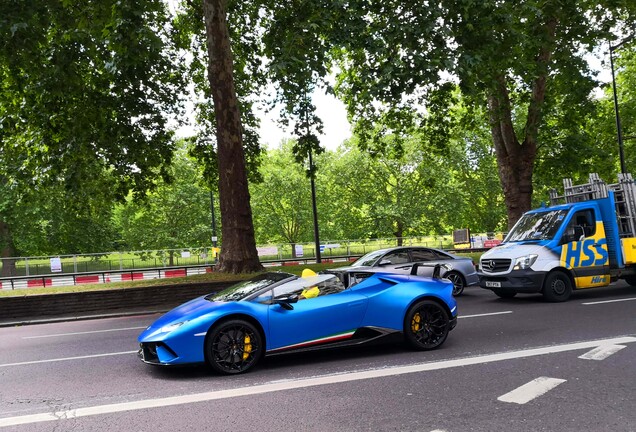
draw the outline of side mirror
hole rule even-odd
[[[567,229],[563,236],[562,242],[563,244],[575,241],[581,241],[585,236],[584,229],[581,225],[576,225]]]
[[[294,308],[292,304],[297,303],[299,298],[297,294],[292,294],[291,296],[278,298],[273,300],[273,303],[276,304],[280,305],[283,309],[289,310],[293,310]]]
[[[382,261],[381,259],[378,265],[381,266],[390,265],[392,264],[391,261],[390,261],[386,259],[382,259]]]

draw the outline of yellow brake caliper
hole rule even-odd
[[[252,350],[251,340],[250,336],[246,334],[244,338],[244,339],[243,360],[247,360]]]
[[[413,332],[416,333],[421,329],[421,316],[419,312],[413,316],[411,325],[412,329]]]

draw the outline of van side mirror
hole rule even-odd
[[[581,241],[585,236],[584,228],[579,225],[575,225],[575,226],[567,228],[563,236],[561,244],[569,243],[575,241]]]

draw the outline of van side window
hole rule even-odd
[[[577,211],[568,225],[573,226],[577,226],[577,225],[582,227],[586,237],[590,237],[594,235],[596,231],[596,221],[594,215],[594,213],[592,209]]]

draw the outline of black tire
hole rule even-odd
[[[211,328],[205,342],[205,357],[208,364],[216,371],[225,374],[234,374],[246,372],[254,366],[259,361],[262,356],[263,350],[262,338],[260,332],[250,323],[243,320],[237,319],[222,322]]]
[[[517,292],[505,290],[495,289],[493,289],[493,291],[498,297],[506,299],[512,298],[516,296]]]
[[[404,331],[406,342],[413,348],[419,350],[431,350],[437,348],[443,344],[447,337],[450,330],[450,319],[447,312],[443,306],[436,302],[431,300],[422,300],[410,307],[406,314],[404,324]]]
[[[636,276],[628,276],[624,278],[627,283],[631,286],[636,286]]]
[[[551,302],[563,302],[568,300],[572,292],[572,284],[568,275],[560,271],[549,273],[544,282],[542,293],[545,300]]]
[[[466,283],[462,275],[458,272],[452,271],[445,275],[444,274],[444,278],[450,280],[453,284],[453,293],[452,291],[453,296],[460,296],[463,292],[465,288]]]

